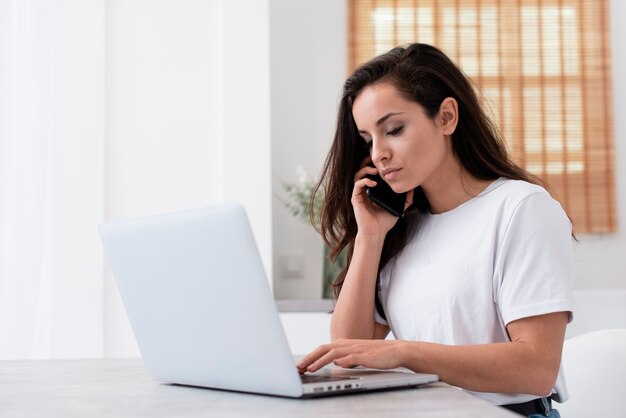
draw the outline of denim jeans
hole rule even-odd
[[[558,410],[552,408],[547,416],[543,414],[532,414],[527,417],[529,418],[561,418],[561,416]]]

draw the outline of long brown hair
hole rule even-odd
[[[441,50],[429,45],[416,43],[395,48],[361,65],[344,83],[342,96],[339,106],[334,138],[322,170],[320,178],[311,196],[311,207],[316,194],[323,191],[324,199],[319,219],[315,220],[323,239],[331,249],[331,258],[335,259],[344,248],[348,247],[347,264],[335,280],[335,295],[339,295],[352,255],[353,247],[357,232],[357,225],[351,203],[354,175],[368,154],[352,115],[352,105],[357,95],[367,86],[380,82],[391,83],[405,99],[421,104],[429,118],[434,119],[443,100],[452,96],[458,103],[459,120],[452,141],[453,151],[466,172],[480,179],[496,179],[500,177],[524,180],[548,188],[545,183],[511,161],[498,130],[483,110],[478,96],[471,82],[455,64]],[[431,207],[421,187],[414,191],[414,207],[406,212],[388,233],[386,237],[379,265],[379,273],[391,259],[401,251],[415,227],[416,211],[427,212]]]

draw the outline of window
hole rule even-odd
[[[378,54],[404,43],[419,42],[435,45],[451,57],[478,86],[494,120],[498,125],[516,162],[546,180],[574,222],[575,231],[586,233],[608,233],[616,230],[611,93],[610,50],[607,0],[476,0],[472,1],[400,0],[349,0],[348,60],[350,69]]]

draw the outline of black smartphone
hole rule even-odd
[[[403,214],[406,200],[406,193],[395,193],[391,187],[381,178],[379,174],[374,175],[365,176],[377,182],[376,186],[372,188],[367,188],[366,193],[368,198],[392,214],[399,217]]]

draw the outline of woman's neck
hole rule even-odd
[[[438,175],[433,176],[426,182],[422,186],[430,205],[430,212],[433,214],[439,214],[452,210],[481,193],[494,180],[484,180],[476,178],[467,172],[456,158],[452,156],[452,161],[448,162],[447,167],[442,167],[439,171]]]

